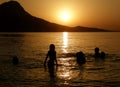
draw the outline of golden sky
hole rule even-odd
[[[17,1],[23,6],[25,10],[34,16],[41,18],[42,18],[51,22],[52,22],[64,25],[71,26],[81,26],[92,27],[108,29],[120,30],[120,0],[15,0]],[[0,0],[0,3],[2,3],[10,0]]]

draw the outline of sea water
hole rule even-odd
[[[70,87],[74,86],[79,87],[81,86],[86,87],[120,87],[120,32],[41,32],[43,33],[37,32],[30,32],[28,33],[0,33],[0,87]],[[56,48],[57,55],[58,65],[57,69],[55,73],[56,77],[55,78],[51,80],[47,69],[46,72],[43,66],[43,63],[45,59],[47,51],[49,50],[49,45],[51,44],[55,44]],[[104,51],[106,53],[106,57],[104,61],[98,60],[96,61],[94,57],[92,56],[94,53],[94,48],[99,46],[100,50],[100,51]],[[87,62],[82,66],[80,68],[76,62],[76,59],[75,54],[80,51],[83,51],[85,55]],[[19,59],[19,63],[18,65],[14,65],[12,64],[12,60],[13,56],[17,56]]]

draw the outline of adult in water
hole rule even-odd
[[[99,48],[97,47],[93,50],[95,51],[94,56],[96,58],[100,57]]]
[[[48,53],[47,54],[44,62],[44,66],[46,69],[46,61],[47,63],[49,73],[51,78],[54,78],[55,66],[54,68],[55,62],[57,66],[58,65],[57,62],[56,56],[55,45],[54,44],[50,44]],[[48,58],[49,58],[48,63],[47,60]]]

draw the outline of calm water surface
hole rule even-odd
[[[87,32],[81,33],[73,32],[67,33],[69,32],[58,32],[52,33],[53,32],[49,33],[0,33],[0,83],[0,87],[47,87],[45,86],[52,87],[63,87],[78,86],[91,87],[95,86],[104,87],[120,87],[120,36],[120,32],[93,32],[89,33]],[[57,58],[59,65],[57,70],[56,71],[56,78],[53,80],[50,79],[49,74],[48,72],[44,70],[43,63],[44,60],[47,52],[51,43],[55,44],[57,53]],[[77,51],[82,51],[85,53],[87,61],[85,65],[79,68],[76,62],[76,60],[74,56]],[[104,61],[100,60],[94,60],[94,59],[91,55],[95,54],[94,53],[94,49],[95,47],[99,47],[101,51],[105,51],[107,55],[105,60]],[[19,57],[20,63],[16,66],[14,66],[11,62],[12,58],[15,54]]]

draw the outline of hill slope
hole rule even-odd
[[[8,1],[10,2],[6,2],[0,5],[0,32],[61,32],[65,31],[69,32],[73,32],[88,31],[93,31],[91,32],[96,31],[94,32],[99,31],[108,31],[106,30],[94,28],[80,27],[81,26],[74,27],[70,27],[57,24],[49,22],[43,19],[32,16],[32,15],[25,11],[23,7],[16,1]]]

